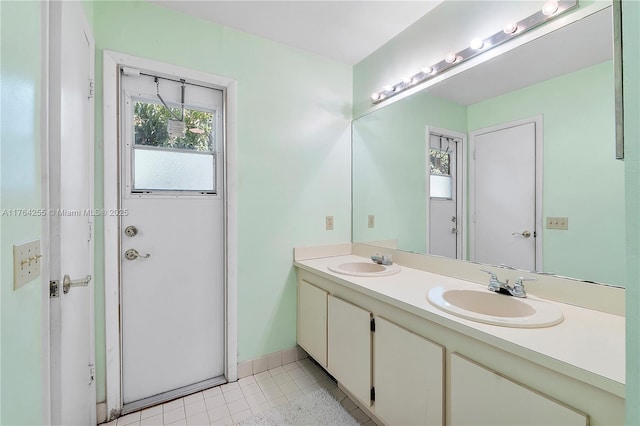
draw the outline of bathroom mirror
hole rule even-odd
[[[525,269],[622,287],[624,280],[624,162],[615,159],[615,91],[613,49],[612,8],[608,7],[440,82],[424,90],[354,120],[352,128],[353,176],[352,241],[425,254],[436,253],[432,237],[436,226],[457,238],[457,248],[450,257],[479,261],[474,249],[480,225],[474,221],[475,207],[488,191],[480,191],[473,152],[482,130],[502,126],[508,128],[524,120],[537,119],[539,157],[532,158],[538,171],[539,196],[535,204],[540,207],[533,228],[515,231],[513,238],[537,238],[536,266]],[[457,214],[437,214],[434,201],[451,200],[452,187],[457,199]],[[519,203],[504,197],[490,202],[497,208]],[[505,159],[485,162],[483,168],[500,168]],[[460,185],[453,183],[448,177],[449,168],[456,168]],[[509,259],[497,258],[490,264],[512,266]],[[458,158],[450,156],[454,150]]]

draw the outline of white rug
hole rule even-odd
[[[265,412],[237,423],[240,426],[306,426],[314,425],[318,426],[322,425],[341,426],[358,426],[359,424],[342,406],[329,392],[324,389],[320,389],[297,399],[291,401],[284,405],[272,408]]]

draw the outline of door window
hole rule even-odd
[[[133,112],[134,140],[132,158],[132,192],[139,193],[158,191],[194,191],[215,194],[216,188],[216,152],[215,148],[217,112],[185,108],[182,122],[173,118],[182,114],[181,108],[166,107],[162,104],[135,98]]]
[[[452,180],[450,162],[451,164],[451,155],[446,151],[434,148],[430,148],[430,197],[435,198],[451,200],[453,196]]]

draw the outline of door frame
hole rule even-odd
[[[49,213],[52,208],[61,208],[59,201],[61,197],[60,185],[55,180],[60,177],[56,172],[61,166],[60,158],[61,134],[61,117],[60,110],[61,78],[65,65],[60,62],[61,48],[58,38],[62,30],[62,4],[47,1],[42,3],[43,37],[47,57],[43,59],[43,82],[42,91],[43,115],[41,131],[43,140],[42,165],[43,205]],[[43,245],[45,249],[45,273],[43,273],[43,306],[46,302],[46,310],[43,310],[43,327],[46,320],[46,332],[43,332],[43,362],[48,363],[43,370],[43,421],[47,424],[60,420],[61,389],[55,387],[60,385],[59,374],[63,374],[55,364],[60,362],[59,353],[52,348],[60,334],[60,298],[51,298],[49,294],[50,280],[61,280],[63,271],[59,271],[60,253],[61,247],[52,247],[53,235],[60,234],[60,224],[50,212],[43,220]],[[95,194],[94,179],[95,137],[95,97],[93,97],[87,114],[88,126],[88,157],[87,172],[89,199],[87,207],[93,211]],[[86,89],[88,95],[90,81],[95,82],[95,40],[84,10],[80,4],[67,3],[64,7],[76,7],[75,16],[81,19],[80,25],[89,44],[89,78]],[[94,281],[86,289],[89,293],[89,355],[91,364],[95,365],[95,322]],[[93,277],[95,273],[95,241],[94,234],[95,219],[90,215],[91,242],[89,251],[89,274]],[[96,384],[94,380],[91,390],[91,421],[96,420]]]
[[[456,198],[457,196],[456,214],[458,218],[457,227],[458,228],[456,258],[464,261],[467,257],[467,217],[467,147],[468,143],[467,134],[443,128],[427,125],[425,136],[425,177],[426,229],[426,254],[429,255],[430,245],[429,241],[430,225],[430,185],[429,160],[430,140],[431,134],[437,134],[462,140],[457,153],[456,170]]]
[[[50,100],[49,91],[53,83],[50,76],[50,58],[53,53],[51,48],[49,31],[52,26],[49,0],[40,3],[41,9],[41,45],[40,49],[41,67],[41,74],[40,125],[40,143],[41,149],[40,156],[41,178],[41,200],[42,206],[47,212],[51,209],[50,180],[50,123]],[[42,313],[41,317],[42,349],[42,424],[51,424],[52,411],[51,392],[51,337],[50,282],[53,278],[50,271],[51,259],[51,222],[49,214],[42,216],[41,225],[41,293],[41,305]]]
[[[530,123],[533,123],[535,127],[535,237],[534,241],[535,245],[535,267],[536,271],[543,271],[543,260],[542,256],[543,238],[543,146],[544,136],[543,115],[537,115],[532,117],[522,119],[503,123],[489,127],[479,129],[469,132],[469,147],[471,155],[475,155],[475,140],[478,135],[489,133]],[[469,162],[469,204],[473,210],[475,203],[474,181],[475,171],[475,159]],[[469,259],[475,259],[475,251],[474,247],[475,239],[475,223],[472,216],[468,218],[469,227]],[[471,214],[475,213],[472,209]]]
[[[237,81],[232,79],[153,60],[105,50],[103,54],[104,182],[104,207],[106,211],[120,209],[120,131],[119,127],[120,99],[119,70],[121,66],[149,70],[162,74],[199,81],[223,88],[225,92],[223,110],[224,118],[223,155],[225,168],[223,182],[224,203],[225,267],[225,376],[229,382],[237,380],[237,196]],[[120,414],[123,407],[122,392],[120,318],[120,259],[119,218],[115,216],[104,216],[105,310],[106,390],[106,411],[108,420]]]

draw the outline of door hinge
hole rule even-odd
[[[370,323],[370,328],[371,332],[375,332],[375,319],[373,318],[371,318]]]
[[[375,401],[375,387],[372,387],[370,393],[370,397],[371,401]]]
[[[89,93],[88,98],[90,99],[95,97],[95,83],[94,79],[89,79]]]
[[[55,298],[59,297],[59,281],[57,280],[51,280],[50,283],[50,298]]]
[[[89,227],[88,242],[91,242],[93,238],[93,223],[91,222],[88,223]]]
[[[93,364],[89,364],[89,385],[90,385],[94,382],[95,378],[95,367]]]

